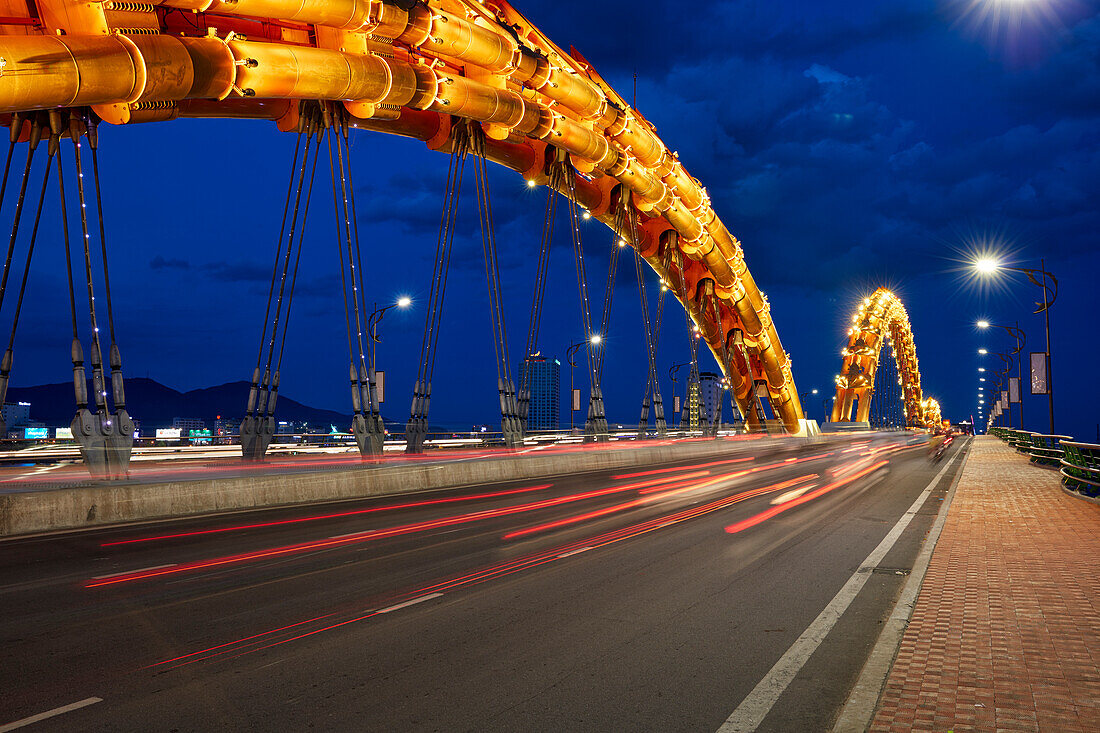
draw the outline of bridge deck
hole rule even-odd
[[[872,727],[872,731],[947,730],[1020,730],[1096,731],[1100,724],[1100,507],[1065,495],[1060,488],[1057,472],[1038,468],[990,435],[974,439],[974,443]]]

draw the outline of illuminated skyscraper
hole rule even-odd
[[[524,382],[525,370],[531,370],[527,384],[530,394],[530,402],[527,420],[527,430],[557,430],[559,425],[560,391],[560,362],[556,359],[550,359],[540,356],[531,356],[517,366],[517,391]]]

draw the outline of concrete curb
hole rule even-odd
[[[936,545],[940,536],[970,453],[970,444],[968,443],[954,479],[944,499],[942,506],[914,563],[914,567],[861,672],[832,729],[833,733],[863,733],[869,729],[913,611]]]
[[[1100,497],[1089,497],[1067,488],[1065,485],[1060,485],[1060,487],[1064,493],[1076,499],[1095,504],[1100,506]]]
[[[557,475],[587,472],[749,452],[758,453],[762,447],[804,446],[808,441],[789,438],[746,442],[720,439],[588,450],[573,453],[517,454],[487,459],[443,461],[308,472],[270,474],[148,484],[110,483],[74,488],[0,495],[0,537],[255,509],[347,500],[505,481],[548,478]]]

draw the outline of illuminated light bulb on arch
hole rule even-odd
[[[528,186],[526,187],[532,188],[536,187],[537,184],[532,180],[528,180],[526,185]]]
[[[583,220],[588,220],[592,218],[590,212],[585,211],[582,215]]]

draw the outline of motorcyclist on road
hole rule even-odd
[[[949,419],[945,418],[942,421],[931,429],[931,437],[929,441],[929,449],[928,453],[930,457],[936,457],[939,452],[940,446],[953,438],[954,432]]]

